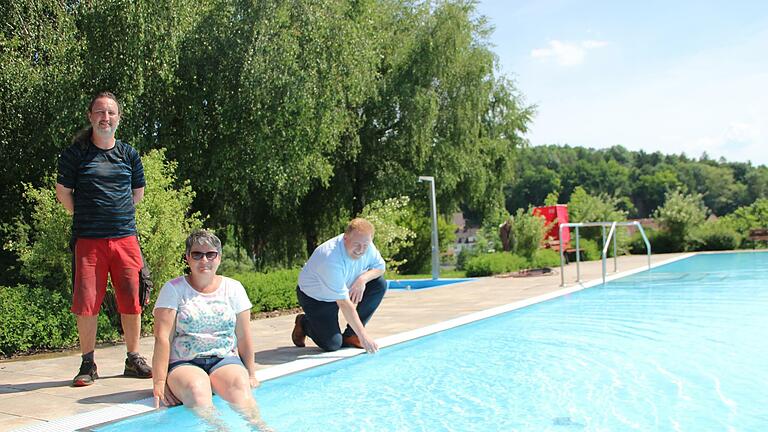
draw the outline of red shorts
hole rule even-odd
[[[106,293],[107,277],[109,275],[115,294],[118,312],[122,314],[138,314],[142,312],[139,300],[139,272],[142,266],[141,254],[136,236],[102,239],[78,238],[75,247],[75,270],[72,311],[75,315],[93,316],[98,315],[100,307]]]

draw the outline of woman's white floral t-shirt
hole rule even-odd
[[[162,288],[157,298],[155,308],[169,308],[177,311],[175,327],[171,345],[170,362],[193,359],[197,357],[210,356],[225,357],[238,355],[235,330],[237,313],[250,309],[252,305],[241,283],[233,279],[221,276],[221,284],[217,290],[211,293],[200,293],[191,287],[183,275],[166,283]]]

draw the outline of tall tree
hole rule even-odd
[[[79,48],[74,20],[60,2],[51,0],[30,1],[2,0],[0,4],[0,112],[0,152],[3,156],[0,168],[0,198],[4,204],[0,210],[0,220],[4,224],[18,217],[27,218],[32,210],[23,198],[24,184],[41,186],[47,174],[55,167],[58,154],[73,132],[71,124],[84,114],[82,107],[71,101],[77,89],[70,77],[78,75],[80,69]],[[6,269],[13,266],[16,257],[3,247],[0,257],[0,267]],[[17,271],[1,271],[0,284],[16,282]],[[5,244],[7,239],[4,230],[0,230],[0,243]]]

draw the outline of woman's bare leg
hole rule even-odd
[[[254,430],[266,432],[273,430],[266,425],[261,417],[259,408],[253,396],[252,390],[246,369],[242,365],[236,364],[229,364],[216,369],[210,376],[210,382],[214,392],[228,402],[235,410],[241,414],[246,421],[253,426]]]
[[[172,392],[185,406],[191,410],[215,430],[220,432],[224,432],[229,430],[218,414],[212,402],[212,394],[211,381],[205,371],[193,365],[183,365],[177,367],[170,372],[168,376],[168,385]]]

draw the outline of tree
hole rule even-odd
[[[764,198],[760,198],[748,206],[740,207],[732,213],[720,219],[723,223],[732,228],[745,240],[748,235],[750,229],[758,229],[768,227],[768,199]]]
[[[166,157],[178,162],[178,173],[196,192],[193,208],[208,216],[210,225],[239,238],[260,266],[299,264],[314,246],[369,203],[397,196],[426,197],[415,178],[428,173],[438,177],[437,200],[444,215],[463,205],[483,215],[503,206],[503,186],[512,178],[512,152],[526,144],[522,136],[534,110],[523,103],[512,82],[495,74],[498,62],[488,46],[489,28],[483,18],[476,18],[473,2],[449,1],[435,4],[396,0],[300,0],[288,3],[275,0],[202,0],[71,2],[5,0],[2,7],[0,86],[5,97],[0,102],[0,143],[9,166],[3,171],[7,206],[4,221],[33,212],[22,198],[21,180],[38,187],[55,169],[57,154],[68,144],[68,136],[85,124],[82,115],[88,99],[96,91],[111,90],[121,99],[124,114],[120,136],[141,150],[166,149]]]
[[[98,91],[109,90],[117,94],[122,103],[124,115],[120,135],[139,148],[147,148],[146,143],[156,142],[161,124],[159,113],[165,109],[176,52],[175,42],[192,10],[192,1],[176,0],[161,3],[145,1],[72,2],[19,0],[2,2],[0,14],[0,89],[3,95],[0,105],[0,150],[5,156],[0,176],[3,201],[12,205],[4,206],[0,214],[1,220],[28,219],[34,210],[22,196],[25,183],[34,188],[44,186],[55,169],[58,154],[69,144],[71,136],[86,123],[84,116],[89,98]],[[7,268],[17,257],[4,252],[3,268]],[[4,277],[19,273],[3,272]]]
[[[622,221],[626,220],[626,213],[617,208],[620,201],[619,198],[609,196],[605,194],[601,194],[596,196],[588,194],[585,189],[579,186],[574,191],[568,204],[569,220],[572,222],[581,222]]]
[[[82,69],[79,75],[71,78],[78,90],[70,96],[81,102],[77,109],[82,110],[87,98],[100,91],[109,90],[117,95],[122,105],[121,136],[128,137],[131,143],[142,151],[156,147],[167,130],[165,126],[175,84],[174,72],[179,68],[181,41],[193,28],[194,24],[209,6],[210,1],[168,0],[161,2],[146,0],[110,0],[99,2],[73,2],[71,14],[77,25],[78,42],[82,48],[81,55]]]
[[[587,157],[581,157],[576,163],[568,165],[564,170],[562,177],[562,181],[564,189],[571,191],[580,186],[592,194],[606,194],[614,196],[629,195],[629,168],[621,165],[617,162],[613,160],[606,161],[602,159],[592,160]],[[592,158],[599,154],[593,152]]]
[[[374,75],[375,55],[365,49],[373,41],[360,21],[372,17],[372,3],[327,0],[291,2],[263,1],[256,5],[250,2],[214,2],[183,41],[176,79],[178,88],[166,122],[168,133],[160,141],[179,162],[180,169],[199,193],[194,207],[211,215],[211,221],[217,226],[232,225],[260,262],[273,262],[288,265],[298,262],[306,256],[304,237],[296,227],[304,228],[302,204],[314,187],[327,188],[339,156],[345,160],[357,153],[352,147],[341,150],[358,119],[347,107],[360,104]],[[319,220],[323,225],[312,227],[316,233],[347,215],[336,207],[327,212],[320,205],[307,215],[308,220]],[[332,205],[339,206],[338,200],[331,200]]]
[[[666,164],[661,165],[653,168],[651,173],[640,175],[632,193],[632,198],[640,215],[645,215],[649,214],[664,203],[666,194],[670,191],[679,189],[684,186],[678,179],[677,175],[673,167]]]
[[[506,196],[506,209],[511,213],[521,208],[524,209],[531,205],[535,206],[542,205],[547,197],[551,194],[559,192],[561,188],[561,182],[559,174],[557,172],[546,167],[526,167],[519,177],[514,180],[505,192]]]
[[[361,107],[365,120],[359,129],[360,157],[340,167],[342,171],[350,173],[353,206],[360,206],[370,199],[377,199],[399,193],[424,195],[423,189],[415,183],[416,176],[423,174],[434,175],[436,179],[438,207],[447,213],[463,204],[482,213],[491,212],[503,203],[502,187],[511,176],[511,156],[513,149],[522,146],[524,142],[520,135],[524,131],[533,111],[522,104],[511,82],[493,76],[495,58],[487,46],[487,28],[484,21],[471,18],[473,10],[472,4],[445,1],[433,9],[418,7],[390,27],[397,32],[391,36],[395,45],[385,52],[377,94]]]
[[[716,215],[724,215],[731,212],[741,205],[745,204],[747,197],[746,185],[735,181],[732,170],[726,166],[720,166],[715,162],[708,159],[701,162],[685,164],[680,167],[680,177],[690,192],[701,194],[704,204]]]
[[[768,167],[764,166],[760,166],[752,170],[750,170],[743,176],[747,186],[748,202],[753,202],[762,198],[768,198]]]
[[[0,112],[0,152],[3,156],[0,172],[0,198],[5,204],[0,211],[0,220],[6,222],[19,218],[28,218],[32,211],[23,196],[30,187],[39,187],[47,180],[47,176],[55,166],[58,153],[67,143],[74,129],[68,126],[84,113],[83,107],[71,102],[77,88],[70,79],[80,72],[79,46],[73,19],[59,2],[51,0],[33,1],[20,1],[2,0],[0,4]],[[0,266],[4,269],[12,267],[16,257],[4,248],[0,256]],[[18,272],[4,270],[0,283],[7,284],[18,282]],[[5,243],[10,238],[2,237],[0,242]]]
[[[672,191],[667,193],[664,205],[660,207],[654,212],[654,216],[658,221],[669,233],[676,242],[681,245],[685,244],[689,233],[694,227],[703,223],[706,219],[708,210],[705,206],[701,194],[696,194],[686,195],[678,191]]]
[[[627,213],[619,208],[622,202],[621,198],[616,197],[612,197],[606,194],[600,194],[596,196],[588,194],[585,189],[579,186],[574,191],[568,203],[569,222],[604,222],[625,221]],[[580,233],[583,237],[597,241],[599,239],[605,242],[601,228],[583,228]],[[625,230],[617,230],[615,233],[619,249],[624,250],[629,241]]]

